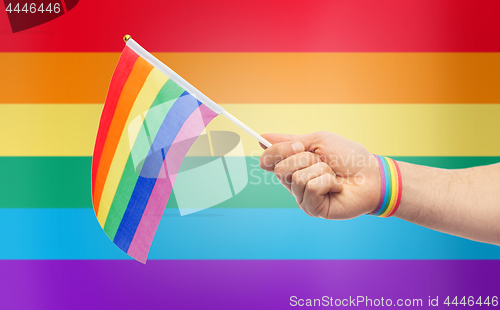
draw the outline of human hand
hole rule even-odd
[[[381,184],[380,170],[376,158],[360,144],[329,132],[317,132],[305,135],[267,134],[262,136],[274,145],[265,150],[260,159],[260,166],[265,170],[274,172],[281,184],[286,187],[295,198],[298,206],[310,216],[332,219],[348,219],[372,212],[377,206],[380,198]]]

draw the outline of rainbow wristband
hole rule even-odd
[[[392,216],[398,208],[401,200],[402,188],[402,183],[400,170],[398,164],[393,159],[382,156],[374,155],[378,161],[380,169],[382,183],[380,200],[377,208],[369,214],[386,218]]]

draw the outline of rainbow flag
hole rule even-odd
[[[172,191],[176,176],[182,162],[190,147],[212,119],[223,112],[222,108],[203,95],[170,69],[145,50],[132,39],[128,39],[113,76],[100,121],[92,162],[92,193],[95,213],[100,224],[110,239],[121,249],[136,260],[145,263],[154,236]]]

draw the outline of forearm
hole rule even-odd
[[[448,170],[415,165],[402,162],[398,162],[401,172],[403,184],[403,190],[401,204],[395,216],[403,219],[432,229],[478,241],[492,243],[500,245],[500,164],[457,170]]]

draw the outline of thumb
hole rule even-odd
[[[312,133],[304,135],[280,134],[282,133],[272,133],[262,134],[262,137],[268,141],[272,144],[283,142],[296,141],[300,141],[304,146],[306,150],[310,149],[313,143],[317,140],[318,136],[321,133],[317,132],[314,132],[316,133]],[[262,144],[261,143],[261,147],[266,148],[262,146]]]

